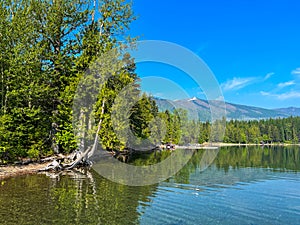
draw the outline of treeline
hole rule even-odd
[[[262,120],[246,121],[230,121],[226,123],[226,130],[224,138],[224,142],[237,143],[258,143],[262,142],[267,143],[298,143],[300,139],[300,117],[291,117],[287,118],[283,118]]]
[[[169,118],[167,123],[168,131],[164,141],[168,142],[172,142],[176,144],[201,143],[207,142],[209,141],[214,142],[237,143],[243,143],[241,144],[252,143],[256,144],[265,143],[299,143],[300,137],[300,117],[276,118],[277,119],[272,118],[263,120],[255,120],[245,121],[235,120],[225,121],[225,119],[213,122],[214,127],[212,130],[212,124],[209,122],[192,121],[187,119],[186,112],[184,114],[184,110],[179,110],[180,114],[185,116],[180,116],[177,109],[170,115],[169,110],[163,113]],[[221,129],[225,127],[225,129]]]
[[[159,144],[161,143],[171,143],[175,144],[184,145],[190,143],[202,143],[209,140],[211,128],[211,124],[208,122],[203,123],[199,121],[191,120],[189,118],[188,111],[180,108],[171,111],[167,110],[163,112],[158,112],[156,120],[160,121],[159,131],[160,131],[159,139],[155,143]],[[215,133],[216,139],[222,135]],[[153,135],[154,134],[150,133],[150,140]]]
[[[112,107],[119,92],[129,85],[133,86],[137,95],[141,95],[140,89],[133,59],[125,50],[130,46],[125,44],[135,40],[135,38],[128,37],[127,32],[132,21],[136,19],[133,13],[131,3],[125,0],[103,0],[99,1],[89,0],[59,0],[55,1],[27,0],[0,1],[0,162],[12,161],[19,157],[31,157],[35,158],[57,152],[65,153],[78,149],[78,138],[74,136],[73,111],[73,101],[79,82],[91,65],[96,62],[102,64],[103,56],[113,50],[118,54],[113,64],[123,65],[113,72],[102,88],[93,107],[96,123],[103,120],[99,136],[103,147],[108,149],[115,148],[124,148],[129,140],[118,138],[115,134],[111,116],[113,110]],[[147,136],[147,127],[143,121],[151,120],[158,111],[152,100],[144,94],[133,108],[130,123],[138,136],[142,138]],[[94,130],[94,126],[89,128],[90,132]],[[90,121],[83,121],[90,126]],[[83,142],[81,147],[85,147]]]

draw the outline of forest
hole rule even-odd
[[[166,128],[166,134],[164,137],[163,142],[170,142],[181,145],[185,145],[189,143],[194,144],[192,143],[216,142],[220,142],[242,144],[270,144],[275,143],[298,144],[300,139],[300,117],[277,118],[273,118],[258,120],[232,120],[228,121],[224,118],[221,120],[217,120],[212,123],[209,121],[205,122],[190,120],[189,121],[187,111],[182,109],[177,109],[173,112],[165,111],[161,116],[165,118]],[[225,126],[225,133],[222,133],[223,130],[221,129],[224,124]],[[214,125],[214,130],[212,130],[212,124]]]
[[[97,95],[97,100],[93,109],[96,124],[101,120],[101,128],[98,133],[102,148],[107,150],[116,149],[122,150],[128,146],[129,137],[119,138],[115,134],[111,115],[113,110],[114,101],[118,94],[131,83],[140,98],[130,110],[129,127],[137,138],[137,142],[148,138],[154,145],[170,142],[177,144],[200,143],[211,141],[221,141],[221,135],[217,133],[210,135],[211,126],[210,122],[190,121],[185,110],[178,109],[172,112],[160,112],[152,97],[142,93],[134,60],[127,51],[138,38],[127,35],[131,24],[136,19],[130,2],[123,0],[104,0],[100,1],[82,0],[55,0],[51,1],[35,0],[0,1],[0,162],[3,163],[26,157],[37,158],[53,155],[55,153],[70,153],[78,148],[78,137],[74,134],[73,113],[73,101],[78,84],[92,63],[100,61],[102,56],[114,50],[118,52],[118,63],[122,66],[111,76]],[[295,117],[280,119],[273,119],[257,121],[227,121],[224,142],[239,143],[282,142],[287,143],[298,143],[300,132],[300,119]],[[118,130],[122,126],[120,122]]]
[[[68,153],[78,148],[78,141],[73,133],[72,114],[73,99],[80,80],[91,64],[97,60],[103,55],[115,49],[119,54],[118,63],[123,66],[111,76],[98,95],[94,110],[96,121],[103,120],[102,128],[99,132],[100,141],[103,147],[108,149],[117,148],[121,149],[125,147],[126,141],[120,141],[113,132],[111,114],[113,102],[118,92],[129,84],[135,85],[136,91],[141,94],[134,62],[126,50],[136,39],[128,36],[128,30],[132,21],[136,19],[130,2],[123,0],[105,0],[101,1],[79,0],[70,1],[66,0],[45,1],[37,0],[5,0],[0,3],[0,103],[0,157],[3,162],[14,160],[19,157],[37,158],[59,152]],[[132,110],[131,123],[137,135],[143,136],[146,131],[142,122],[153,118],[156,108],[151,99],[144,94]]]

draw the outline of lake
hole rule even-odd
[[[300,147],[295,147],[224,147],[217,151],[215,159],[204,168],[201,163],[205,150],[197,150],[189,161],[177,174],[162,182],[148,186],[126,186],[108,180],[102,177],[92,169],[60,174],[42,174],[28,175],[11,178],[0,181],[0,224],[274,224],[300,224]],[[130,164],[137,165],[147,165],[158,162],[174,153],[164,152],[144,155],[130,159]],[[185,151],[179,149],[175,151]]]

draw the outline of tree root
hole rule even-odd
[[[59,160],[55,159],[44,168],[43,168],[38,171],[48,171],[52,170],[53,171],[70,170],[78,166],[89,166],[92,164],[91,161],[88,160],[87,156],[91,149],[91,147],[90,147],[85,151],[83,152],[77,151],[63,158],[61,157]]]
[[[92,146],[90,146],[84,151],[76,151],[64,159],[57,161],[55,160],[39,171],[46,171],[53,170],[57,171],[62,170],[70,170],[80,165],[81,166],[88,166],[92,165],[92,163],[89,159],[94,153],[95,152],[99,137],[98,136],[102,123],[102,116],[104,113],[105,99],[103,99],[102,104],[102,108],[100,118],[95,136],[94,142]],[[71,161],[66,163],[61,163],[65,161]]]

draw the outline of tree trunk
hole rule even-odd
[[[99,138],[98,136],[101,129],[102,121],[103,123],[103,118],[105,103],[105,99],[103,99],[102,104],[102,108],[96,134],[95,133],[95,137],[93,145],[88,147],[85,151],[81,152],[82,151],[77,151],[70,156],[69,155],[69,159],[73,160],[71,162],[67,164],[63,164],[55,160],[40,171],[55,170],[69,170],[74,168],[79,165],[79,164],[84,166],[86,165],[90,165],[89,159],[94,153],[96,149],[96,147],[98,143]]]

